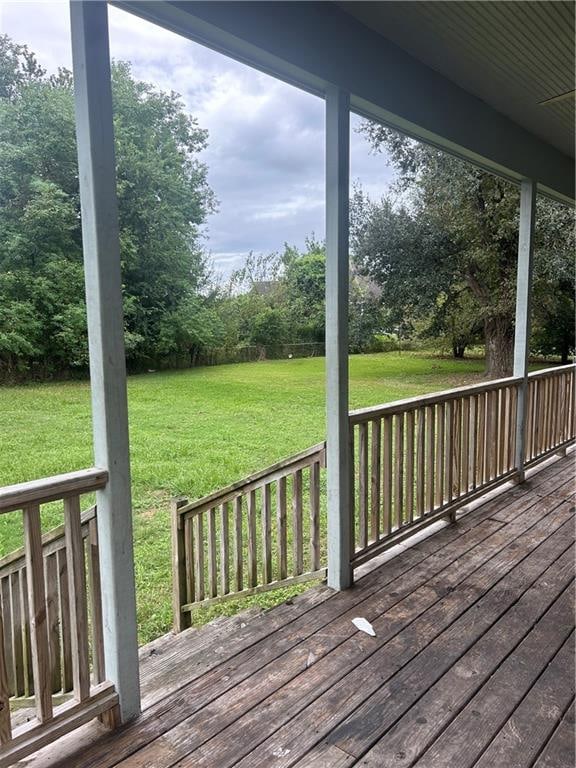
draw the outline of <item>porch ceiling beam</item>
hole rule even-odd
[[[107,5],[103,0],[72,0],[70,5],[76,120],[90,362],[94,455],[96,464],[108,473],[108,481],[105,487],[97,492],[97,520],[99,541],[106,679],[114,683],[119,699],[121,717],[124,722],[140,712],[139,671],[136,618],[127,402],[119,239],[108,32]]]
[[[331,2],[181,2],[177,0],[115,0],[114,4],[286,81],[322,96],[330,84],[349,92],[353,110],[450,152],[519,183],[524,178],[535,179],[541,192],[566,202],[574,199],[574,164],[573,160],[364,25]]]

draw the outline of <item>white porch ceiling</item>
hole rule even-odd
[[[544,193],[563,200],[574,200],[574,102],[569,98],[544,105],[537,103],[574,88],[574,5],[566,2],[477,2],[473,0],[446,2],[315,2],[253,1],[217,2],[174,0],[109,0],[127,10],[300,87],[321,95],[334,84],[349,93],[352,109],[514,180],[534,179]]]
[[[452,2],[427,0],[416,2],[339,2],[341,8],[424,63],[567,155],[574,157],[574,137],[575,39],[574,2],[524,0],[511,2],[478,0]],[[570,95],[546,104],[541,102],[564,94]]]

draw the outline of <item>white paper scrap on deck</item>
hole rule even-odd
[[[356,627],[359,630],[366,633],[371,636],[375,637],[376,635],[375,631],[369,621],[362,617],[353,618],[352,622]]]

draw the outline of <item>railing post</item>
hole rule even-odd
[[[107,12],[107,3],[102,1],[71,0],[71,29],[82,224],[90,362],[94,452],[96,464],[109,472],[108,486],[97,493],[98,525],[103,603],[104,653],[107,679],[114,683],[119,696],[121,720],[126,721],[140,712],[139,674],[133,552],[131,493],[122,297],[119,243]]]
[[[518,387],[516,414],[516,446],[515,465],[518,472],[518,482],[523,482],[525,478],[526,407],[528,391],[528,371],[530,328],[534,233],[536,200],[536,183],[531,180],[524,180],[521,184],[518,258],[517,273],[516,308],[514,354],[514,376],[523,378]]]
[[[353,578],[351,563],[352,547],[352,519],[350,433],[348,410],[348,310],[349,274],[349,95],[335,87],[329,87],[326,93],[326,374],[327,448],[328,585],[336,589],[344,589],[351,586]]]
[[[178,633],[191,626],[190,613],[183,614],[181,607],[186,604],[186,556],[184,526],[184,521],[178,510],[187,504],[187,499],[180,497],[171,500],[171,518],[172,554],[172,592],[173,614],[173,626],[174,632]]]

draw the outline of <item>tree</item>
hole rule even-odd
[[[0,372],[40,366],[46,372],[87,366],[87,346],[72,75],[64,69],[49,78],[29,50],[0,35],[0,272],[11,277],[0,282],[0,304],[5,308],[0,317]],[[177,93],[163,93],[133,78],[128,63],[116,62],[112,67],[122,275],[124,296],[126,350],[129,363],[144,364],[180,344],[182,353],[189,350],[190,334],[182,334],[182,327],[198,326],[210,306],[207,262],[200,245],[200,228],[216,204],[207,183],[205,166],[197,158],[207,142],[207,135],[185,111]],[[29,306],[35,319],[23,344],[17,341],[9,322],[13,309],[23,302],[22,317],[26,318]],[[194,316],[184,323],[186,311]]]
[[[359,230],[356,245],[365,269],[378,274],[387,285],[387,295],[415,293],[418,305],[433,304],[441,291],[450,294],[455,286],[465,286],[474,300],[485,335],[487,376],[494,377],[508,375],[511,370],[513,350],[515,293],[518,237],[519,193],[515,185],[433,148],[416,142],[378,124],[366,123],[362,129],[375,151],[385,150],[399,174],[399,187],[408,200],[407,206],[391,212],[391,201],[382,202],[381,211],[372,211],[367,227]],[[539,212],[553,207],[557,226],[547,231],[540,243],[547,238],[547,250],[565,250],[572,217],[571,212],[545,200],[539,200]],[[400,253],[388,256],[391,267],[388,273],[377,265],[385,246],[374,248],[376,241],[383,242],[390,237],[398,244],[397,230],[402,224],[413,239]],[[371,255],[366,245],[370,239],[373,249]]]
[[[306,240],[306,250],[302,253],[295,248],[286,246],[284,254],[287,309],[292,324],[294,337],[300,342],[324,342],[325,332],[325,285],[326,263],[324,244],[312,237]]]

